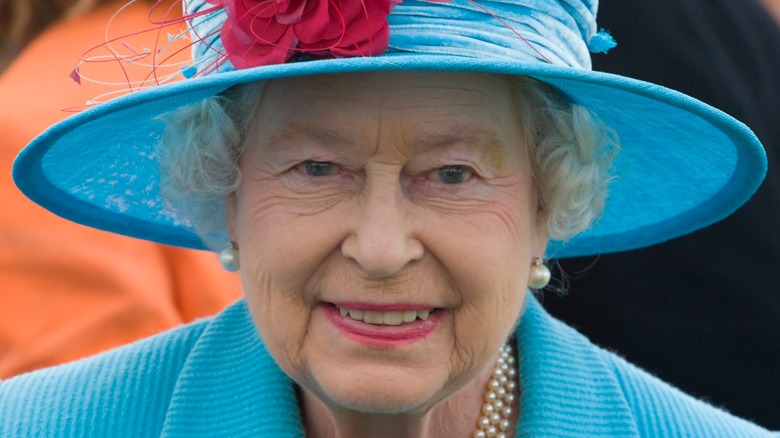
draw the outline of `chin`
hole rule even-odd
[[[324,379],[318,380],[319,389],[316,393],[338,406],[359,412],[373,414],[395,414],[421,410],[434,404],[439,398],[441,387],[435,384],[430,376],[420,379],[416,379],[408,373],[398,369],[398,373],[389,373],[375,374],[363,372],[357,375],[348,371],[339,380]]]
[[[430,403],[430,397],[422,396],[411,396],[396,393],[390,394],[377,391],[371,394],[358,394],[354,393],[346,394],[328,394],[332,402],[343,408],[367,414],[379,414],[388,415],[406,413],[421,410]]]

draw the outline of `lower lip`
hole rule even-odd
[[[432,312],[426,320],[418,320],[396,326],[386,325],[375,325],[355,320],[347,316],[342,316],[337,307],[331,304],[322,303],[321,307],[332,324],[347,337],[356,342],[366,345],[379,348],[398,347],[415,343],[422,340],[434,331],[439,325],[444,317],[445,311],[441,309]]]

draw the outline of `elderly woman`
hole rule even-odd
[[[204,2],[185,2],[194,41],[195,62],[182,70],[189,79],[118,98],[56,125],[30,145],[16,163],[15,178],[28,195],[55,212],[94,226],[173,245],[216,249],[226,269],[241,271],[246,299],[217,316],[84,361],[18,377],[0,384],[0,432],[6,436],[238,436],[290,437],[653,436],[769,436],[769,432],[688,396],[597,347],[544,312],[529,289],[542,289],[550,279],[544,259],[621,250],[656,243],[706,225],[733,211],[756,189],[765,168],[765,156],[751,131],[725,114],[669,90],[625,78],[589,72],[587,49],[602,50],[614,44],[606,34],[595,32],[595,4],[586,1],[440,2],[413,1]]]

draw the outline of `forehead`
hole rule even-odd
[[[501,76],[476,73],[428,72],[376,72],[277,79],[267,83],[259,103],[256,120],[262,133],[273,136],[282,131],[312,131],[338,133],[348,137],[347,131],[357,134],[363,129],[373,132],[375,126],[399,125],[407,136],[441,137],[463,135],[470,136],[488,134],[501,137],[503,131],[518,129],[519,120],[509,79]]]

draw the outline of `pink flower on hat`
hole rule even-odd
[[[229,59],[236,69],[241,69],[264,65],[285,63],[298,54],[307,54],[314,57],[346,57],[379,55],[386,51],[389,39],[389,29],[387,18],[393,7],[401,1],[391,0],[206,0],[212,4],[223,7],[228,15],[221,31],[221,40]]]

